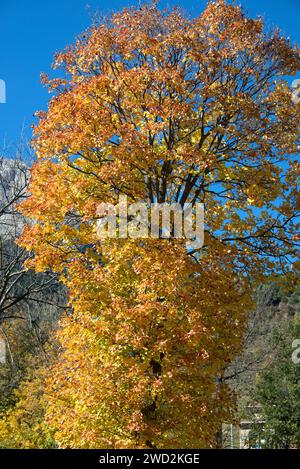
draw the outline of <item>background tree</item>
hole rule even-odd
[[[267,278],[264,284],[259,285],[253,296],[255,300],[255,308],[249,313],[241,353],[227,368],[224,378],[238,397],[238,410],[231,425],[223,425],[223,445],[228,448],[234,447],[239,448],[241,443],[239,435],[239,428],[241,421],[258,429],[257,420],[263,420],[257,403],[253,397],[257,386],[257,378],[267,372],[271,374],[274,370],[274,364],[278,359],[278,351],[283,344],[284,340],[288,340],[289,335],[293,323],[299,316],[299,285],[286,284],[284,276],[275,282],[269,282]],[[280,336],[282,340],[274,340]]]
[[[0,410],[4,409],[16,401],[13,391],[24,377],[28,365],[27,358],[29,353],[41,356],[41,362],[46,359],[44,344],[49,334],[65,305],[65,294],[55,275],[49,272],[37,274],[25,268],[23,263],[33,255],[16,244],[16,240],[20,235],[26,222],[24,217],[18,210],[18,206],[28,195],[29,168],[17,155],[15,159],[0,158],[0,339],[5,342],[6,356],[6,362],[0,364]]]
[[[46,297],[51,292],[54,296],[56,291],[58,301],[58,285],[56,276],[49,272],[45,274],[34,275],[32,271],[24,268],[24,263],[32,254],[19,246],[15,242],[22,232],[27,221],[18,209],[18,205],[28,197],[29,167],[19,159],[11,160],[0,158],[0,282],[0,322],[11,319],[21,319],[19,314],[21,310],[27,315],[28,322],[39,321],[36,314],[37,310],[41,311],[44,305],[56,307],[59,302]]]
[[[234,400],[223,378],[227,365],[240,350],[246,313],[250,308],[250,282],[257,282],[263,273],[285,270],[296,255],[295,219],[297,215],[297,174],[299,167],[294,157],[299,144],[299,106],[293,103],[290,89],[284,77],[300,70],[299,50],[275,32],[268,35],[264,33],[262,20],[248,19],[239,7],[219,1],[209,4],[199,19],[187,20],[178,11],[160,12],[155,5],[126,10],[93,27],[56,58],[55,66],[63,70],[65,78],[44,81],[55,93],[46,112],[40,112],[34,140],[38,161],[33,168],[29,199],[22,206],[23,213],[34,222],[24,231],[20,244],[36,254],[26,265],[40,271],[51,269],[59,273],[68,290],[75,315],[66,318],[58,335],[64,351],[58,364],[54,365],[48,385],[52,400],[46,417],[48,424],[54,428],[59,446],[108,447],[187,447],[212,446],[221,421],[229,419],[234,409]],[[98,241],[96,233],[97,209],[100,202],[116,202],[120,193],[128,195],[129,202],[205,202],[206,228],[205,244],[200,252],[187,252],[183,240]]]
[[[243,396],[248,396],[255,383],[255,378],[257,373],[271,366],[274,356],[274,345],[271,339],[275,330],[280,330],[285,331],[288,323],[299,315],[299,285],[288,286],[283,278],[278,278],[276,282],[269,282],[267,278],[264,284],[260,284],[257,289],[253,294],[255,305],[253,311],[249,312],[246,329],[244,334],[242,352],[227,369],[225,376],[225,380],[230,380],[231,384],[236,391]]]
[[[258,426],[251,432],[250,437],[255,441],[265,440],[264,445],[268,448],[275,448],[287,449],[300,447],[300,364],[292,362],[292,354],[295,350],[292,346],[293,341],[300,338],[300,330],[299,317],[297,320],[292,322],[284,331],[278,331],[273,337],[272,343],[275,350],[275,356],[269,369],[265,369],[258,377],[257,384],[253,396],[253,405],[256,406],[261,417],[265,422],[263,426]]]

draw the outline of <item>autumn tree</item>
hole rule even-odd
[[[60,78],[42,78],[54,94],[46,112],[39,112],[33,142],[38,159],[32,170],[30,197],[22,206],[23,213],[33,221],[22,236],[21,245],[35,252],[35,258],[26,264],[40,272],[50,269],[59,273],[68,290],[73,313],[65,317],[58,335],[63,351],[48,378],[46,391],[49,402],[45,417],[60,447],[167,448],[213,446],[221,423],[232,419],[234,398],[223,379],[226,367],[239,351],[247,312],[251,305],[249,285],[259,280],[262,273],[284,271],[294,260],[297,239],[294,235],[297,210],[297,174],[299,166],[294,157],[299,144],[299,104],[293,103],[292,94],[285,77],[300,70],[299,50],[277,32],[265,34],[262,19],[249,19],[240,8],[221,1],[209,3],[199,18],[188,20],[177,10],[160,12],[155,4],[136,9],[127,9],[93,26],[64,51],[56,56],[55,67],[60,69]],[[205,203],[205,244],[200,250],[187,250],[183,239],[98,239],[96,231],[97,208],[101,202],[117,203],[119,194],[126,194],[129,202],[193,204],[199,202]]]

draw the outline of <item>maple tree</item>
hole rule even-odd
[[[47,399],[45,422],[55,433],[55,440],[60,447],[113,448],[185,448],[214,446],[220,424],[233,418],[234,397],[222,378],[226,367],[239,351],[247,312],[251,306],[249,283],[261,279],[262,274],[286,269],[295,256],[297,238],[294,234],[297,211],[297,175],[300,166],[294,159],[299,143],[299,104],[293,103],[292,94],[285,77],[300,70],[299,51],[276,31],[270,35],[264,32],[262,19],[249,19],[240,8],[221,0],[208,4],[200,17],[188,21],[177,9],[163,13],[153,4],[137,9],[127,9],[92,27],[79,38],[75,44],[56,56],[55,66],[65,73],[64,78],[42,79],[54,94],[46,112],[39,112],[33,143],[38,159],[32,170],[30,196],[22,205],[22,211],[31,221],[19,243],[36,254],[26,265],[38,271],[55,270],[68,288],[73,314],[65,316],[57,335],[63,351],[51,368],[44,392]],[[97,207],[102,202],[116,203],[119,194],[127,194],[129,201],[194,203],[205,203],[205,243],[200,251],[188,251],[182,239],[99,240],[96,233]]]

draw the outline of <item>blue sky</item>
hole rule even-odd
[[[12,152],[23,131],[26,138],[31,138],[31,125],[35,120],[33,115],[36,110],[46,109],[49,96],[47,91],[40,83],[40,72],[49,73],[54,54],[73,41],[75,37],[90,25],[94,12],[107,15],[112,12],[137,3],[133,0],[22,0],[0,0],[0,79],[5,80],[7,91],[7,104],[0,104],[0,151],[6,145]],[[253,18],[261,14],[269,26],[279,26],[286,36],[290,37],[292,41],[300,43],[300,0],[238,0]],[[189,15],[198,16],[206,5],[206,0],[174,0],[174,2],[160,1],[160,7],[178,5],[184,8]]]

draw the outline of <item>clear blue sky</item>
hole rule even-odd
[[[75,37],[90,25],[93,14],[97,12],[106,15],[123,7],[138,3],[132,0],[0,0],[0,16],[1,20],[0,33],[0,79],[5,80],[7,89],[7,104],[0,104],[0,150],[4,144],[12,146],[18,142],[23,128],[28,139],[31,135],[31,125],[35,121],[33,114],[37,110],[46,108],[49,97],[46,89],[40,85],[40,72],[49,73],[55,51],[60,50],[73,41]],[[270,26],[279,26],[285,34],[300,45],[300,0],[238,0],[253,18],[261,14]],[[206,4],[206,0],[175,0],[159,2],[162,7],[177,5],[183,7],[190,16],[196,16],[200,14]]]

